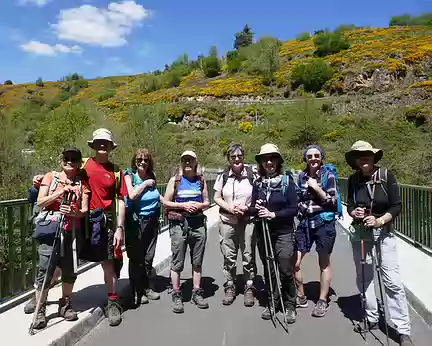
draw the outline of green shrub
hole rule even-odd
[[[253,129],[253,126],[251,122],[243,122],[239,124],[239,129],[241,132],[248,133]]]
[[[326,95],[324,95],[324,91],[320,90],[321,91],[316,92],[316,97],[318,98],[322,98]]]
[[[321,33],[314,37],[314,42],[316,49],[314,54],[319,57],[323,57],[328,55],[335,54],[350,47],[350,44],[344,35],[340,32],[333,32],[335,33],[328,32],[324,32],[326,33]]]
[[[203,71],[204,73],[207,78],[212,78],[217,76],[220,75],[221,71],[221,66],[220,61],[217,56],[210,56],[208,57],[203,59],[203,65],[202,63]]]
[[[6,80],[4,83],[4,85],[13,85],[13,82],[10,80]]]
[[[97,98],[98,102],[101,102],[106,100],[110,98],[115,96],[116,95],[116,91],[111,89],[107,89],[109,90],[105,90],[99,94]]]
[[[41,77],[39,77],[36,81],[36,86],[40,87],[44,87],[44,83]]]
[[[328,63],[321,59],[313,59],[310,63],[298,65],[293,71],[291,77],[293,87],[296,88],[301,85],[303,85],[306,91],[314,92],[318,92],[328,80],[330,80],[334,72]]]
[[[299,41],[306,41],[310,39],[310,37],[311,37],[309,32],[304,32],[297,35],[296,40]]]

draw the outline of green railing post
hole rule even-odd
[[[28,226],[27,217],[27,210],[25,205],[24,205],[20,207],[20,231],[21,251],[20,255],[21,259],[20,268],[20,273],[21,285],[20,289],[25,289],[27,285],[26,274],[26,268],[27,270],[26,261],[26,239],[28,235],[27,230],[27,224]]]
[[[13,206],[8,206],[7,209],[7,214],[8,236],[8,242],[7,271],[7,278],[9,285],[9,294],[12,294],[14,291],[14,286],[15,279],[14,270],[15,260],[14,233],[13,210]]]

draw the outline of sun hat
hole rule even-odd
[[[273,154],[275,154],[279,156],[281,160],[282,164],[284,161],[280,153],[279,147],[275,145],[270,143],[267,143],[261,146],[259,154],[256,155],[255,158],[258,163],[259,163],[260,157],[264,155]]]
[[[349,151],[345,154],[346,161],[353,169],[357,169],[358,168],[355,161],[356,161],[356,157],[359,153],[364,152],[372,152],[374,155],[374,159],[375,157],[374,163],[376,163],[381,160],[383,156],[383,152],[381,149],[375,148],[369,143],[365,141],[359,140],[354,143],[351,147]]]
[[[188,150],[186,151],[184,151],[181,156],[181,158],[186,157],[184,156],[189,156],[195,158],[193,159],[197,159],[197,154],[196,156],[195,152]]]
[[[304,151],[303,155],[303,159],[306,163],[307,162],[307,158],[306,156],[307,152],[311,149],[317,149],[321,154],[321,160],[324,160],[325,158],[325,153],[324,149],[317,145],[309,145]]]
[[[103,128],[99,128],[93,132],[93,136],[92,140],[88,141],[87,142],[89,146],[93,149],[93,144],[95,140],[105,140],[109,141],[113,144],[113,148],[116,148],[117,146],[118,145],[114,142],[112,132],[107,129]]]

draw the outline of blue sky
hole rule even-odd
[[[206,1],[120,0],[0,0],[0,49],[1,53],[0,82],[10,78],[15,83],[33,83],[39,76],[48,81],[54,81],[70,73],[77,72],[88,78],[143,73],[163,67],[165,63],[170,63],[183,53],[188,53],[192,59],[201,53],[207,54],[212,45],[217,45],[220,55],[232,49],[234,33],[242,29],[247,22],[258,38],[271,35],[281,40],[293,39],[300,32],[327,28],[331,29],[341,24],[354,24],[363,26],[386,27],[392,15],[407,13],[415,15],[432,10],[432,0],[367,0],[359,1],[333,0],[319,1],[315,0],[303,1],[276,0],[272,1],[228,0]]]

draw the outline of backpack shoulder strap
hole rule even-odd
[[[175,176],[174,177],[174,189],[173,200],[175,200],[178,190],[179,187],[181,182],[182,176],[177,172]]]
[[[252,185],[253,187],[254,179],[255,181],[254,174],[252,166],[247,166],[246,171],[247,169],[247,177],[250,183],[250,185]]]
[[[83,158],[82,161],[83,162],[81,168],[81,169],[85,168],[85,167],[88,162],[90,158]]]
[[[282,194],[285,196],[287,189],[288,191],[290,177],[292,173],[289,171],[285,171],[283,176],[282,179]]]

